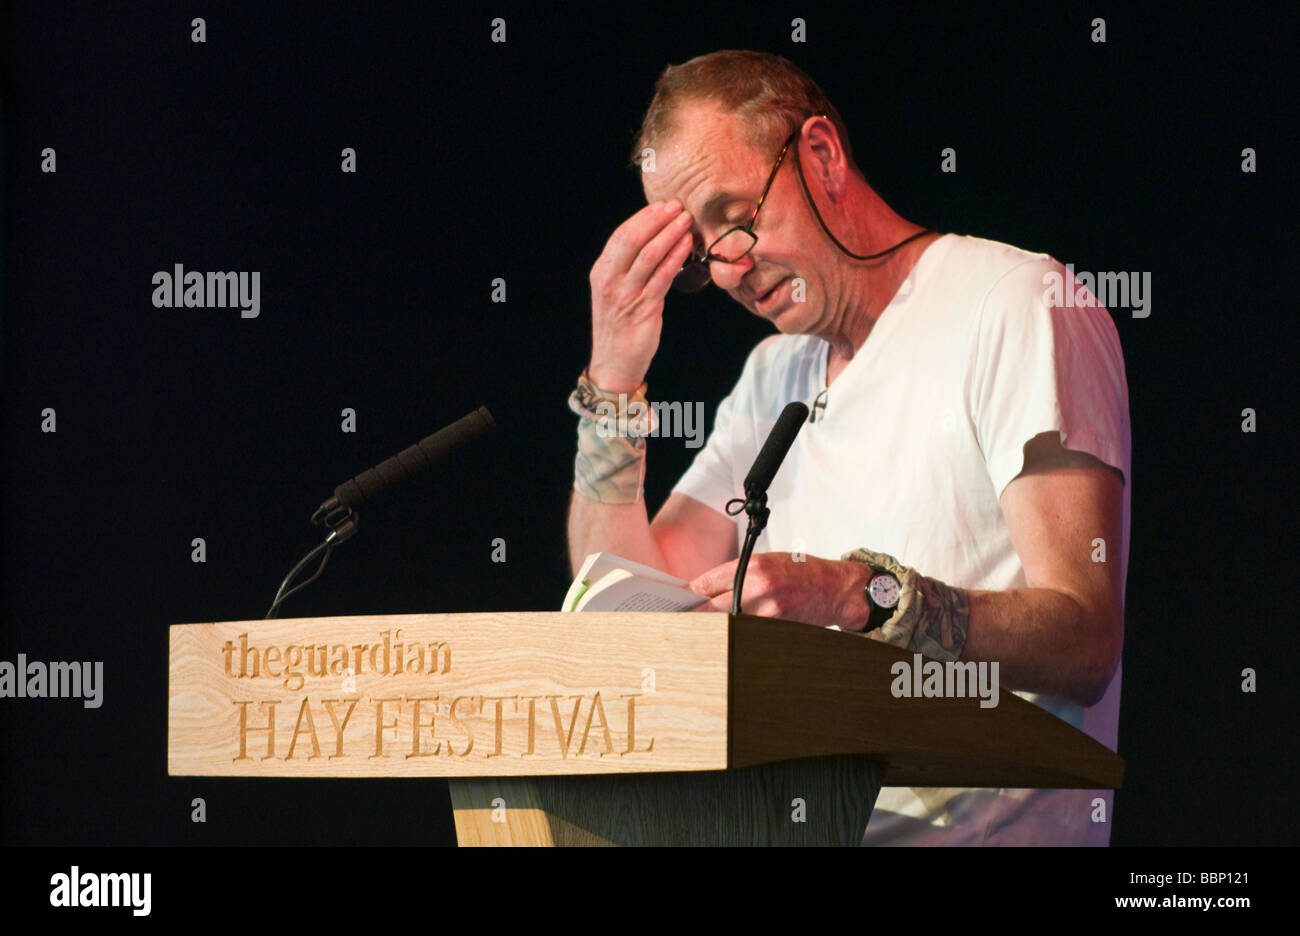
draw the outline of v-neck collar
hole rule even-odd
[[[900,301],[910,296],[915,288],[914,277],[933,247],[951,235],[945,233],[928,244],[918,257],[888,303],[882,310],[867,338],[837,376],[837,383],[842,382],[858,364],[860,359],[867,356],[868,350],[880,346],[881,340],[872,341],[883,326],[894,320],[897,316],[888,314]],[[830,344],[824,339],[820,339],[822,346],[817,367],[818,381],[816,396],[820,397],[829,391],[827,381]]]

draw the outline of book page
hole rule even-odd
[[[697,607],[706,601],[703,597],[683,588],[637,577],[625,570],[618,570],[609,574],[584,594],[576,607],[576,611],[685,611]]]
[[[686,581],[659,570],[610,553],[603,552],[590,555],[579,572],[578,578],[584,578],[593,586],[606,575],[615,570],[625,570],[644,579],[648,579],[679,587],[686,587]]]
[[[615,572],[630,573],[644,580],[649,580],[684,589],[686,581],[661,571],[607,552],[588,554],[567,592],[561,605],[561,610],[568,611],[582,610],[577,604],[585,595],[589,588],[595,588],[610,574]]]

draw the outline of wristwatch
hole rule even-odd
[[[900,582],[894,574],[871,564],[867,564],[872,574],[863,590],[870,610],[864,632],[873,630],[883,625],[893,616],[898,607],[901,591]]]

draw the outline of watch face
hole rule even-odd
[[[896,607],[900,596],[900,585],[898,581],[892,574],[882,573],[873,577],[868,585],[868,591],[873,601],[880,607],[889,608]]]

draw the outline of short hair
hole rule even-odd
[[[675,130],[674,116],[681,105],[699,102],[715,102],[723,111],[743,119],[746,144],[758,150],[774,150],[810,116],[826,114],[836,129],[850,166],[857,170],[848,133],[842,117],[819,86],[808,75],[784,57],[770,53],[742,50],[721,50],[694,58],[680,65],[669,65],[656,81],[655,92],[630,155],[631,166],[640,167],[643,150],[663,140]]]

